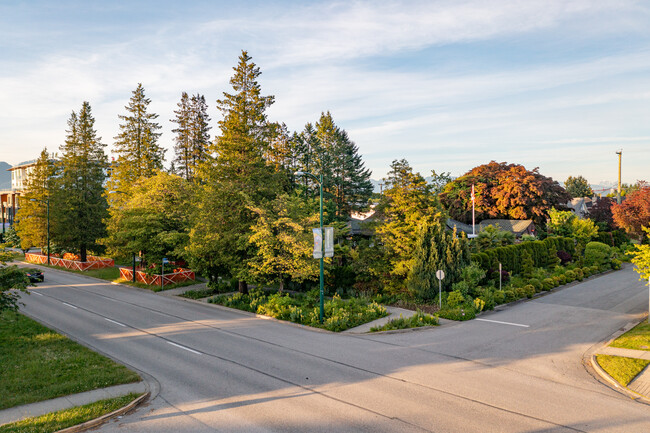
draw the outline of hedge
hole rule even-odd
[[[572,255],[575,253],[575,243],[572,238],[552,236],[541,241],[523,242],[518,244],[494,248],[478,253],[472,255],[472,262],[476,263],[486,271],[491,270],[498,269],[498,263],[501,263],[503,268],[512,274],[518,274],[522,272],[522,265],[521,258],[524,251],[527,251],[532,256],[535,267],[546,267],[550,261],[549,252],[549,247],[554,246],[556,251],[565,251]]]

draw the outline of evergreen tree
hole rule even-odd
[[[212,164],[205,164],[200,171],[202,186],[197,199],[194,226],[190,235],[189,251],[194,264],[212,277],[226,271],[240,279],[240,290],[246,291],[247,262],[254,254],[249,238],[257,217],[251,209],[273,199],[279,189],[278,177],[273,167],[267,164],[264,158],[268,151],[269,142],[274,130],[267,120],[265,111],[274,101],[274,96],[262,96],[257,79],[261,72],[244,50],[230,82],[235,94],[224,93],[224,98],[216,102],[224,117],[219,123],[220,133],[210,150],[217,156]]]
[[[384,284],[391,290],[402,290],[403,282],[414,264],[413,253],[416,243],[418,228],[421,224],[432,221],[440,215],[442,211],[436,198],[426,180],[418,173],[414,173],[407,160],[395,160],[391,165],[391,169],[384,181],[386,188],[376,209],[376,233],[382,245],[390,265],[383,273],[385,277]]]
[[[433,299],[437,293],[439,285],[436,275],[437,270],[443,270],[446,276],[441,283],[443,290],[449,290],[455,282],[460,281],[463,269],[470,264],[469,246],[466,238],[457,236],[455,231],[451,233],[445,229],[445,219],[439,216],[431,221],[423,224],[418,228],[417,237],[413,254],[414,262],[408,274],[407,287],[419,297],[426,300]]]
[[[323,173],[323,188],[328,200],[334,201],[336,218],[340,220],[347,220],[351,212],[365,209],[368,205],[368,201],[372,194],[373,187],[370,181],[370,170],[365,169],[361,156],[355,143],[350,140],[346,131],[335,125],[331,113],[323,113],[315,126],[316,131],[313,151],[314,171],[318,174]]]
[[[144,88],[140,82],[133,93],[128,105],[124,107],[128,114],[117,116],[124,122],[119,125],[120,132],[115,138],[115,152],[117,156],[117,160],[112,170],[108,189],[127,192],[134,183],[141,177],[150,177],[163,168],[164,154],[165,150],[157,143],[161,133],[157,132],[161,127],[155,120],[159,115],[147,111],[151,100],[145,97]],[[111,197],[112,204],[123,201],[118,194]]]
[[[52,189],[52,184],[54,176],[54,161],[49,157],[46,147],[41,153],[33,169],[30,173],[26,185],[26,191],[23,195],[21,202],[21,206],[17,214],[17,219],[16,230],[20,237],[21,241],[21,247],[26,250],[33,246],[39,246],[44,253],[47,249],[43,248],[47,245],[47,203],[50,199],[50,193]],[[51,201],[50,206],[56,205]]]
[[[105,236],[106,231],[104,221],[107,216],[107,205],[103,185],[105,178],[105,171],[108,165],[107,158],[104,152],[104,147],[94,128],[94,120],[89,102],[84,102],[78,115],[73,111],[69,120],[66,141],[61,147],[60,174],[56,179],[56,192],[52,195],[56,206],[50,206],[50,212],[52,239],[63,249],[79,253],[82,261],[87,259],[87,250],[99,251],[101,247],[96,240]]]
[[[177,128],[172,131],[176,134],[174,150],[175,152],[175,158],[172,162],[175,173],[180,175],[187,180],[191,180],[195,178],[197,169],[200,164],[205,161],[207,157],[206,150],[209,145],[210,138],[209,131],[212,128],[207,125],[210,119],[207,113],[207,105],[203,95],[194,95],[190,98],[186,92],[183,92],[176,112],[176,118],[171,121],[177,124]]]
[[[569,176],[565,182],[565,189],[568,194],[573,198],[586,197],[592,197],[594,193],[587,180],[583,176],[579,176],[575,177]]]

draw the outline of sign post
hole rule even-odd
[[[161,290],[165,289],[164,288],[164,265],[169,262],[167,258],[163,258],[162,260],[161,275]]]
[[[443,270],[437,270],[436,275],[439,281],[439,311],[441,308],[441,281],[445,278],[445,274]]]
[[[502,265],[503,264],[499,263],[499,290],[502,290]]]

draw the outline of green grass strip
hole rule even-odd
[[[596,358],[598,363],[611,377],[624,386],[627,386],[650,362],[650,361],[639,359],[607,355],[597,355]]]
[[[16,406],[115,385],[136,382],[140,380],[139,376],[125,367],[51,330],[21,314],[5,311],[0,317],[0,394],[0,410]]]
[[[0,426],[0,433],[49,433],[54,432],[92,420],[121,408],[125,406],[140,396],[140,394],[132,393],[125,396],[107,399],[74,408],[62,410],[37,417],[29,418]]]
[[[435,326],[439,324],[437,316],[433,316],[422,312],[418,310],[415,315],[408,318],[403,318],[400,314],[399,318],[390,320],[385,325],[370,328],[370,332],[375,332],[393,330],[413,328],[428,326]]]
[[[611,347],[615,347],[639,350],[643,350],[650,351],[650,324],[646,321],[644,321],[618,338],[610,344]]]

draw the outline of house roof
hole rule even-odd
[[[486,227],[490,225],[497,226],[502,230],[510,231],[516,235],[520,236],[528,231],[532,228],[534,228],[534,224],[532,220],[520,220],[498,219],[488,219],[480,222],[479,227],[481,230]]]
[[[464,232],[467,234],[472,234],[473,232],[472,226],[452,219],[447,219],[446,224],[449,229],[452,229],[457,228],[455,229],[459,232]],[[477,226],[476,228],[477,232],[479,229]]]

